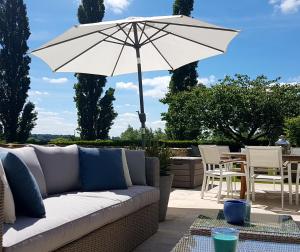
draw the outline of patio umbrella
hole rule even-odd
[[[96,23],[91,24],[77,25],[67,31],[61,35],[31,53],[40,58],[48,64],[53,71],[58,72],[71,72],[110,76],[114,76],[124,74],[138,72],[140,106],[139,117],[143,133],[145,129],[146,116],[144,110],[143,90],[142,81],[142,72],[148,71],[167,70],[174,70],[189,63],[213,56],[221,54],[225,52],[230,41],[238,34],[237,30],[229,29],[210,24],[196,19],[180,15],[176,16],[167,16],[143,18],[141,17],[133,17],[121,20]]]

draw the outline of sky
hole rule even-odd
[[[201,20],[221,26],[241,30],[240,34],[233,40],[225,54],[203,60],[198,65],[199,80],[206,85],[212,85],[227,75],[246,74],[252,77],[263,74],[271,79],[281,77],[283,82],[300,82],[300,0],[195,0],[194,9],[192,16]],[[37,124],[32,133],[48,134],[74,134],[77,127],[77,119],[73,86],[76,81],[72,73],[52,73],[48,66],[38,58],[32,56],[30,75],[31,79],[31,89],[29,93],[29,99],[35,103],[38,114]],[[31,50],[35,49],[64,32],[72,26],[78,24],[77,11],[79,0],[25,0],[29,18],[31,33],[28,43]],[[136,128],[140,125],[136,111],[139,103],[136,74],[130,74],[113,77],[108,77],[106,88],[112,87],[116,89],[114,106],[118,114],[109,136],[118,136],[126,129],[129,124]],[[173,0],[105,0],[106,11],[104,21],[126,18],[132,16],[153,16],[172,15]],[[161,119],[161,113],[166,111],[167,107],[158,101],[167,91],[170,76],[167,71],[143,73],[143,77],[145,101],[145,111],[147,115],[147,126],[153,129],[164,128],[164,123]]]

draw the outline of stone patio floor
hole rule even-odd
[[[216,194],[219,187],[216,186],[206,193],[204,199],[201,199],[200,194],[201,188],[191,189],[181,189],[173,188],[170,198],[166,221],[160,223],[158,232],[136,249],[135,252],[169,252],[186,232],[198,215],[200,209],[219,209],[223,208],[223,203],[217,204]],[[276,185],[275,192],[272,184],[258,184],[256,187],[256,201],[252,203],[252,212],[260,213],[281,214],[285,214],[292,215],[295,221],[300,222],[300,206],[295,206],[295,196],[293,193],[293,205],[289,205],[288,200],[288,194],[285,193],[285,205],[283,209],[281,209],[280,185]],[[239,183],[237,183],[237,193],[233,195],[235,199],[239,197]],[[226,200],[226,191],[223,191],[223,200]],[[288,191],[288,187],[286,185],[285,192]],[[295,188],[293,185],[293,192],[295,192]],[[226,186],[224,183],[223,188]]]

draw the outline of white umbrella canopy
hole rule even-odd
[[[137,72],[137,64],[136,45],[140,48],[141,71],[174,70],[189,63],[213,56],[221,54],[225,52],[230,41],[238,34],[237,30],[224,28],[195,19],[181,15],[179,16],[168,16],[144,18],[129,18],[122,20],[113,21],[82,25],[77,25],[53,40],[32,52],[32,54],[40,58],[48,64],[53,71],[58,72],[72,72],[93,74],[111,76]]]
[[[33,51],[32,54],[40,58],[49,65],[52,70],[56,72],[71,72],[110,76],[114,76],[124,74],[138,72],[140,104],[139,117],[144,134],[145,130],[146,115],[144,111],[143,89],[142,82],[142,72],[162,70],[174,70],[186,64],[210,57],[225,53],[230,42],[239,32],[235,30],[221,27],[188,17],[180,15],[172,16],[150,17],[146,18],[138,17],[133,17],[121,20],[81,25],[77,25],[41,47]],[[143,148],[145,144],[144,135],[142,133],[143,139]]]

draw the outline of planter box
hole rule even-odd
[[[171,158],[171,162],[170,169],[172,174],[174,174],[173,185],[173,187],[186,188],[194,188],[199,186],[202,185],[203,177],[203,168],[202,161],[201,157],[173,157]]]

